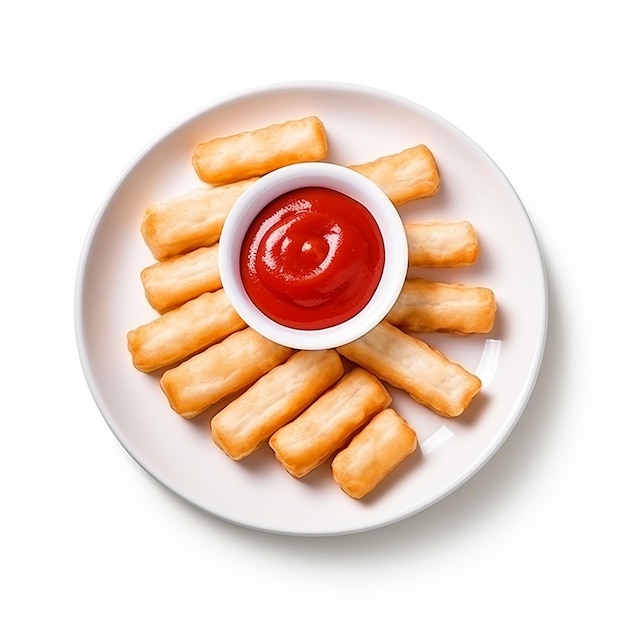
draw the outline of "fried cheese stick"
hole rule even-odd
[[[429,222],[409,223],[405,224],[409,253],[409,265],[425,267],[463,267],[473,264],[479,257],[479,244],[477,234],[472,224],[467,221],[451,222],[437,221],[427,221]]]
[[[192,156],[192,164],[199,178],[212,185],[222,185],[255,176],[261,176],[280,167],[299,162],[320,161],[327,156],[327,139],[323,124],[317,117],[311,116],[298,120],[292,120],[249,131],[212,139],[198,144]]]
[[[279,365],[263,376],[253,385],[214,416],[211,423],[211,431],[214,442],[232,459],[239,460],[247,456],[256,450],[263,444],[280,428],[295,418],[343,375],[344,369],[342,361],[335,350],[307,351],[297,351],[283,364]]]
[[[488,333],[493,329],[497,307],[493,291],[487,288],[428,281],[420,278],[407,279],[396,302],[386,317],[388,322],[409,332],[447,332],[464,335],[475,333]]]
[[[440,177],[438,168],[432,153],[425,145],[421,144],[398,153],[382,156],[373,161],[350,166],[350,168],[364,175],[379,186],[397,207],[416,199],[434,196],[438,192],[440,184]]]
[[[269,438],[269,444],[278,460],[293,477],[300,478],[321,465],[334,453],[346,444],[354,433],[368,422],[371,416],[390,405],[391,397],[380,381],[374,376],[361,368],[356,368],[351,371],[294,420],[281,428]]]
[[[415,401],[428,407],[435,412],[445,417],[456,417],[463,413],[471,401],[481,388],[481,382],[479,378],[422,341],[406,333],[384,320],[365,335],[349,344],[336,348],[339,353],[388,383],[407,392]]]
[[[265,338],[249,327],[230,335],[226,338],[164,373],[161,378],[160,385],[174,411],[187,419],[193,418],[217,402],[257,381],[261,376],[283,362],[293,353],[292,349],[277,344]]]
[[[147,301],[155,310],[161,313],[171,310],[206,292],[215,291],[221,288],[221,281],[218,262],[218,243],[212,246],[199,248],[186,254],[180,255],[152,264],[141,272],[141,279]]]
[[[341,450],[334,458],[331,465],[333,478],[345,493],[356,499],[360,499],[369,493],[378,485],[407,457],[417,449],[418,438],[416,433],[407,422],[391,408],[387,408],[373,417],[369,423],[359,432],[354,437],[345,449]]]
[[[128,332],[127,343],[135,368],[143,372],[150,372],[173,365],[219,341],[231,334],[247,326],[233,308],[223,289],[214,292],[206,293],[166,313],[139,327]]]
[[[241,194],[256,181],[255,177],[235,183],[213,188],[198,188],[188,193],[148,207],[144,212],[140,229],[145,242],[156,259],[161,260],[177,255],[186,253],[201,247],[211,246],[218,241],[227,215]]]

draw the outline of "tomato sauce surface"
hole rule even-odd
[[[305,187],[287,193],[270,202],[253,221],[244,238],[241,255],[240,267],[243,284],[251,300],[266,316],[283,325],[297,329],[321,329],[342,323],[360,312],[368,302],[378,286],[382,273],[385,255],[381,233],[373,217],[362,204],[340,192],[322,187]]]

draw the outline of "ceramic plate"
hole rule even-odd
[[[395,95],[362,86],[317,82],[267,86],[229,96],[188,118],[161,137],[130,166],[100,208],[85,243],[78,274],[76,293],[76,334],[83,369],[94,399],[115,436],[138,464],[163,485],[206,512],[239,525],[274,533],[321,536],[360,532],[393,523],[429,507],[465,482],[490,459],[517,423],[532,392],[543,353],[547,321],[546,281],[540,253],[529,218],[518,196],[496,164],[464,133],[431,111]],[[436,197],[407,204],[401,210],[404,220],[470,220],[480,236],[481,259],[471,268],[410,272],[427,278],[489,287],[495,292],[498,304],[497,322],[491,334],[464,337],[439,334],[420,337],[483,379],[483,390],[462,417],[451,420],[440,417],[409,399],[405,393],[391,389],[394,408],[409,421],[419,435],[420,449],[392,473],[373,493],[359,502],[350,498],[331,479],[329,462],[299,481],[286,473],[266,447],[240,462],[232,461],[212,443],[205,418],[189,422],[173,413],[160,389],[158,377],[134,370],[126,344],[126,332],[156,317],[145,300],[139,276],[141,269],[154,262],[139,232],[143,208],[201,186],[189,161],[194,146],[202,140],[316,114],[324,122],[329,140],[329,161],[347,165],[368,161],[423,142],[432,150],[440,168],[442,187]]]

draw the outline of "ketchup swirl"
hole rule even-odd
[[[379,283],[384,263],[384,248],[381,233],[373,217],[362,204],[340,192],[322,187],[306,187],[289,192],[275,199],[260,212],[249,228],[243,242],[240,267],[243,284],[251,300],[265,315],[279,323],[295,329],[321,329],[341,323],[356,315],[369,301]]]

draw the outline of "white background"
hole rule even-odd
[[[315,3],[212,1],[78,3],[69,1],[11,3],[0,1],[0,108],[2,401],[0,431],[0,622],[8,624],[194,624],[198,623],[351,624],[619,624],[625,618],[624,531],[624,363],[624,193],[623,126],[626,25],[620,1],[430,2],[319,0]],[[165,129],[216,99],[258,85],[302,79],[344,81],[385,89],[421,103],[462,129],[496,161],[520,195],[534,225],[545,260],[550,293],[550,319],[544,364],[533,396],[516,429],[490,463],[454,494],[413,518],[377,531],[333,538],[282,537],[239,528],[195,510],[152,480],[124,451],[97,410],[82,374],[75,343],[73,316],[74,283],[83,241],[101,203],[126,166]]]

